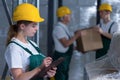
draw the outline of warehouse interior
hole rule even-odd
[[[39,25],[40,26],[38,31],[34,38],[30,38],[38,44],[43,53],[47,56],[52,56],[53,51],[54,49],[52,35],[52,31],[55,24],[56,26],[56,24],[58,20],[56,16],[56,11],[58,7],[63,6],[61,5],[67,6],[72,10],[71,21],[69,25],[70,26],[69,28],[72,34],[73,33],[78,29],[81,29],[88,28],[95,25],[99,23],[100,20],[99,15],[98,8],[101,3],[108,3],[112,5],[113,11],[111,17],[114,21],[118,22],[120,27],[120,7],[119,9],[120,1],[118,0],[0,0],[0,20],[1,18],[0,25],[0,52],[1,50],[0,57],[0,79],[3,80],[9,80],[11,79],[7,79],[8,75],[8,71],[5,66],[6,66],[5,57],[4,59],[4,54],[6,46],[5,47],[6,42],[7,32],[10,25],[14,23],[12,21],[11,19],[14,8],[18,5],[25,2],[33,4],[38,8],[39,8],[41,15],[45,20],[45,21],[37,25]],[[96,61],[95,56],[95,51],[90,51],[83,54],[83,53],[76,50],[75,50],[72,56],[72,58],[70,66],[69,77],[70,75],[69,80],[91,80],[93,79],[89,79],[87,72],[85,69],[85,66],[90,63]],[[115,80],[119,80],[120,78],[119,76],[119,79],[115,79]],[[98,80],[97,78],[96,80]],[[103,78],[102,80],[104,80]]]

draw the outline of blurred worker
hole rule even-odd
[[[58,64],[57,71],[55,76],[55,80],[68,80],[68,76],[69,66],[71,59],[73,51],[73,43],[80,35],[80,31],[77,31],[75,35],[73,36],[72,37],[68,28],[68,25],[71,19],[71,11],[68,7],[64,6],[60,6],[62,7],[58,8],[57,12],[57,16],[59,20],[58,24],[54,27],[53,32],[53,38],[55,46],[55,50],[53,55],[53,59],[55,60],[59,58],[60,57],[64,57],[65,59],[65,61],[59,65]]]
[[[39,10],[33,5],[28,3],[24,3],[19,5],[15,8],[15,9],[13,13],[13,20],[15,23],[14,25],[10,26],[8,33],[7,42],[7,47],[5,53],[5,58],[9,68],[10,74],[12,75],[13,79],[14,80],[29,80],[34,76],[41,71],[42,67],[46,67],[50,65],[52,61],[52,58],[50,57],[45,57],[40,51],[36,43],[31,40],[28,40],[27,36],[28,37],[33,37],[37,31],[38,29],[37,23],[39,22],[43,22],[45,20],[39,16]],[[41,64],[37,67],[29,71],[30,63],[30,58],[32,55],[36,55],[40,57],[41,61],[40,59]],[[54,68],[46,72],[48,77],[53,77],[55,75],[56,71],[56,67],[54,67]],[[43,80],[43,78],[39,78],[41,79],[36,79],[39,80]],[[36,80],[35,78],[34,80]]]
[[[105,55],[107,52],[108,51],[112,36],[114,35],[112,34],[120,30],[120,28],[116,22],[112,20],[111,21],[110,15],[112,11],[112,6],[111,5],[107,3],[102,3],[104,4],[101,4],[99,8],[100,20],[100,24],[96,25],[98,26],[93,29],[97,30],[102,36],[103,46],[103,48],[96,51],[96,58],[99,58]]]

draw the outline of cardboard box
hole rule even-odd
[[[83,52],[83,53],[89,51],[97,50],[98,49],[103,48],[102,39],[100,34],[92,29],[93,28],[88,28],[90,29],[83,29],[81,32],[81,37],[80,37],[76,40],[77,44],[77,50]]]

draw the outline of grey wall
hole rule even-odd
[[[0,0],[0,75],[1,75],[4,68],[5,63],[4,54],[5,49],[6,37],[9,25],[5,12],[4,8],[3,7],[2,1]],[[9,3],[9,5],[10,5],[10,4]]]

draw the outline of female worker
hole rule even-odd
[[[50,57],[46,57],[41,53],[39,48],[38,47],[35,42],[32,41],[27,39],[27,37],[33,37],[37,31],[38,29],[37,23],[40,22],[44,21],[44,19],[40,17],[39,12],[39,11],[34,5],[27,3],[23,3],[19,5],[15,8],[15,9],[13,13],[13,20],[15,23],[14,25],[9,28],[7,40],[7,47],[5,53],[5,58],[9,68],[10,73],[12,76],[13,80],[29,80],[42,70],[43,67],[46,67],[50,65],[52,61],[52,58]],[[39,66],[35,67],[32,67],[30,66],[32,62],[30,60],[32,55],[38,55],[40,60]],[[54,67],[54,68],[48,71],[47,72],[46,76],[51,77],[53,77],[55,75],[56,71],[56,67]],[[37,79],[38,80],[42,80],[43,78],[44,77]],[[34,80],[36,80],[35,78]]]

